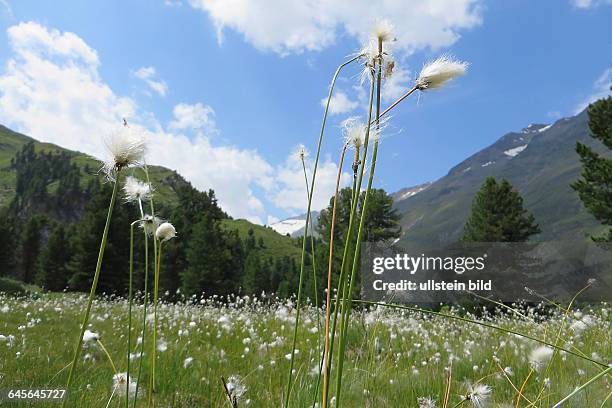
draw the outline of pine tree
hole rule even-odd
[[[16,263],[15,257],[14,244],[17,234],[15,220],[9,215],[9,211],[5,210],[0,210],[0,248],[3,248],[0,251],[0,277],[14,275]]]
[[[476,195],[472,204],[472,213],[465,226],[463,240],[467,242],[522,242],[527,241],[529,237],[540,232],[539,226],[535,222],[535,218],[523,206],[523,199],[508,181],[504,179],[499,183],[492,177],[487,177],[480,190]]]
[[[67,236],[65,228],[62,224],[57,224],[51,231],[46,245],[42,251],[39,259],[38,272],[36,276],[36,283],[45,289],[51,291],[61,291],[67,286],[68,276],[67,264],[70,257],[70,248],[66,244],[67,240]]]
[[[578,193],[583,204],[590,213],[603,224],[610,227],[604,235],[591,238],[595,241],[612,241],[612,160],[597,153],[590,147],[577,141],[576,148],[582,164],[582,178],[570,186]],[[604,144],[608,149],[612,149],[612,97],[609,96],[590,105],[588,109],[590,135]]]
[[[43,242],[43,229],[47,221],[46,217],[41,215],[37,215],[29,218],[24,227],[21,237],[21,258],[22,280],[27,283],[33,283],[37,269],[38,258],[42,248]]]

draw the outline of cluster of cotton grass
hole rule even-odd
[[[450,81],[466,73],[469,64],[447,55],[443,55],[425,64],[411,87],[407,87],[406,92],[383,111],[381,104],[381,91],[383,82],[393,74],[395,63],[390,51],[390,45],[394,41],[393,28],[388,22],[380,21],[375,27],[370,38],[360,52],[339,66],[332,79],[317,147],[310,184],[306,175],[308,200],[294,325],[294,335],[291,352],[288,356],[290,363],[283,407],[289,408],[294,377],[294,363],[302,297],[302,285],[309,228],[312,197],[315,185],[317,167],[327,119],[328,110],[337,78],[341,70],[355,62],[362,62],[361,82],[369,84],[369,100],[366,120],[351,118],[343,123],[344,142],[339,161],[336,190],[332,206],[329,262],[328,267],[325,310],[325,328],[323,334],[324,348],[318,369],[313,406],[328,407],[331,400],[336,408],[342,406],[342,388],[343,372],[353,300],[354,284],[361,254],[361,248],[368,205],[368,199],[373,183],[384,116],[416,91],[425,92],[442,88]],[[337,288],[332,287],[332,268],[334,231],[339,184],[347,148],[353,148],[355,153],[352,165],[353,179],[351,207],[340,270],[335,272],[339,277]],[[469,403],[476,407],[483,407],[491,392],[491,387],[477,382],[468,386],[456,406]],[[533,351],[534,370],[542,364],[537,362],[551,356],[558,347],[548,344]],[[357,218],[357,208],[366,168],[369,172],[360,213]],[[423,396],[418,404],[423,407],[435,406],[435,401]],[[335,375],[335,396],[330,399],[330,378]],[[332,318],[332,291],[336,294]],[[372,152],[369,158],[367,152],[372,144]],[[319,396],[319,385],[322,381],[322,391]],[[443,407],[448,405],[448,394]],[[469,322],[480,324],[474,319]],[[384,305],[391,308],[395,305]]]
[[[158,323],[157,317],[159,294],[159,277],[161,264],[162,244],[177,235],[173,225],[167,222],[162,222],[155,214],[153,199],[153,191],[145,161],[146,144],[144,134],[136,128],[131,127],[124,120],[124,125],[113,133],[105,141],[107,152],[101,168],[106,177],[113,185],[105,226],[102,235],[98,258],[87,303],[84,314],[78,339],[75,343],[73,359],[70,366],[66,387],[68,390],[72,383],[83,345],[95,340],[108,357],[114,371],[112,400],[114,395],[125,396],[125,407],[129,407],[131,397],[135,407],[140,385],[143,359],[140,360],[136,382],[133,378],[130,363],[133,358],[131,333],[132,329],[134,237],[134,226],[139,225],[142,229],[144,236],[144,293],[143,302],[142,333],[139,339],[140,348],[139,357],[144,355],[145,340],[147,336],[147,305],[149,301],[149,237],[153,236],[154,262],[154,279],[153,298],[154,318],[152,330],[151,359],[148,394],[148,406],[152,406],[155,387],[155,358]],[[119,373],[109,353],[100,340],[99,335],[88,330],[92,304],[95,297],[113,212],[122,176],[129,169],[141,169],[146,180],[140,180],[133,176],[127,176],[123,185],[124,198],[127,203],[137,203],[141,217],[130,224],[130,251],[128,297],[127,346],[126,371]],[[145,213],[143,204],[149,202],[150,214]],[[63,405],[67,404],[65,399]]]

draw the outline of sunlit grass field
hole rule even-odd
[[[491,387],[483,398],[486,407],[515,407],[519,388],[527,399],[521,399],[518,406],[526,408],[531,400],[538,407],[550,407],[603,369],[595,364],[563,352],[536,358],[532,352],[542,346],[534,341],[470,323],[381,308],[356,311],[351,325],[342,387],[344,407],[419,407],[418,398],[429,397],[442,408],[450,377],[450,391],[447,406],[477,406],[474,401],[461,401],[474,384]],[[222,377],[238,376],[246,390],[239,400],[239,406],[262,407],[281,407],[287,378],[294,316],[291,302],[233,298],[173,304],[165,303],[160,307],[159,320],[156,407],[231,407],[223,390]],[[0,296],[0,389],[63,388],[86,298],[70,294],[44,294],[33,298]],[[481,315],[480,319],[548,341],[607,364],[612,352],[610,307],[604,303],[585,307],[568,315],[541,307],[528,309],[526,317],[501,312]],[[85,342],[68,405],[72,407],[125,407],[125,390],[113,382],[114,370],[100,344],[95,341]],[[298,337],[295,385],[291,397],[293,407],[311,407],[316,386],[320,351],[318,317],[314,307],[304,311]],[[127,302],[122,299],[107,298],[95,302],[89,330],[99,335],[118,372],[127,370]],[[611,390],[610,376],[604,376],[562,406],[586,408],[612,406],[612,398],[604,403]],[[131,374],[135,382],[139,364],[137,339],[142,333],[142,306],[137,306],[133,324]],[[148,386],[148,360],[151,344],[147,335],[141,384],[137,406],[146,406]],[[3,407],[60,406],[56,403],[12,403],[1,401]]]

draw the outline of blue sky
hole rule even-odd
[[[299,0],[257,1],[237,0],[54,2],[0,0],[0,122],[34,137],[100,156],[100,141],[124,116],[149,134],[151,145],[149,161],[176,169],[200,189],[215,188],[223,206],[234,216],[265,223],[303,212],[305,205],[303,180],[297,160],[291,154],[300,142],[314,151],[323,111],[321,104],[336,66],[359,48],[375,19],[388,19],[395,27],[394,57],[398,68],[386,87],[385,105],[410,85],[425,61],[446,52],[471,63],[468,74],[444,89],[407,100],[394,113],[382,142],[375,184],[390,192],[441,177],[454,165],[510,131],[517,131],[531,123],[547,123],[574,114],[592,99],[609,93],[612,57],[612,10],[609,0],[512,1],[446,0],[388,0],[376,10],[368,1],[337,1],[303,2]],[[339,79],[338,92],[346,98],[338,102],[327,132],[315,208],[323,207],[332,194],[341,142],[340,123],[348,117],[365,114],[364,90],[357,79],[361,66],[354,65]]]

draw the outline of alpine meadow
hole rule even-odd
[[[56,3],[0,0],[0,355],[0,407],[188,408],[192,407],[323,408],[357,407],[474,408],[612,408],[612,90],[610,2],[565,0],[553,4],[525,2],[497,4],[486,0],[326,1],[176,0],[131,3],[62,0]]]

